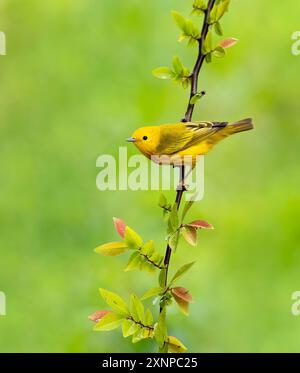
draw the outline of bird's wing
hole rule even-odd
[[[193,132],[188,130],[187,129],[184,123],[178,123],[176,124],[169,124],[160,126],[160,136],[159,143],[156,149],[157,154],[161,154],[170,155],[178,152],[183,149],[186,145],[188,143],[192,140],[193,136]]]
[[[165,125],[161,127],[160,137],[160,141],[159,145],[157,149],[158,154],[164,154],[168,155],[177,153],[190,147],[196,145],[210,137],[215,134],[220,130],[227,126],[228,122],[214,122],[203,121],[199,122],[193,122],[181,123],[173,125]]]
[[[192,122],[172,124],[168,124],[161,126],[160,133],[160,139],[159,144],[156,149],[157,154],[164,154],[169,155],[177,153],[190,147],[199,144],[201,141],[206,140],[220,130],[227,126],[228,122],[208,122],[204,121],[202,122]]]
[[[190,122],[185,124],[187,131],[193,132],[193,136],[191,140],[186,144],[182,150],[186,149],[192,146],[196,145],[205,140],[207,140],[212,137],[216,137],[218,132],[223,129],[227,126],[228,122],[216,122],[203,121],[199,122]]]

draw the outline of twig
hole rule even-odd
[[[150,263],[155,267],[159,269],[163,269],[164,267],[161,266],[156,263],[152,260],[151,260],[147,254],[143,254],[141,251],[141,250],[140,248],[139,253],[142,256]]]
[[[216,0],[209,0],[205,14],[202,28],[200,37],[198,40],[198,56],[193,71],[191,75],[191,88],[190,97],[185,115],[183,122],[187,122],[191,121],[194,109],[195,104],[191,104],[191,99],[197,94],[198,86],[198,76],[205,58],[205,56],[202,52],[202,48],[209,29],[209,16]]]
[[[191,104],[191,99],[197,94],[198,86],[198,79],[201,68],[205,58],[205,56],[202,52],[202,47],[207,35],[209,28],[209,17],[211,10],[212,10],[216,0],[209,0],[208,2],[207,9],[203,12],[205,12],[200,38],[198,40],[198,55],[193,71],[191,75],[191,88],[189,100],[186,112],[182,122],[191,122],[195,104]],[[180,186],[177,190],[175,202],[177,206],[177,210],[179,210],[183,194],[185,190],[184,183],[185,179],[185,175],[184,164],[180,168]],[[168,243],[166,250],[164,260],[165,269],[166,271],[164,285],[167,286],[168,280],[168,272],[172,250]],[[161,307],[160,312],[162,311],[163,307]]]

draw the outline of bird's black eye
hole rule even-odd
[[[143,140],[147,140],[149,138],[147,136],[143,136]]]

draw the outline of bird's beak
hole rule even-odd
[[[131,142],[136,142],[136,139],[132,137],[126,139],[128,140],[126,141]]]

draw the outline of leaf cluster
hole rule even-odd
[[[124,270],[127,271],[135,269],[144,270],[150,272],[155,272],[156,269],[163,269],[163,257],[154,247],[154,242],[151,240],[144,243],[140,235],[118,218],[114,218],[115,229],[123,239],[123,241],[105,243],[95,248],[95,252],[96,252],[105,256],[116,256],[131,251],[131,255]]]

